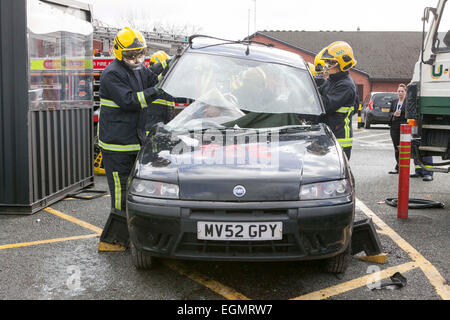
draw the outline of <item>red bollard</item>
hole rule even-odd
[[[402,219],[408,219],[409,189],[410,167],[411,145],[411,126],[407,124],[402,124],[400,130],[399,162],[399,178],[398,191],[397,214],[397,218]]]

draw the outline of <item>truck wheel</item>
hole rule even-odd
[[[344,273],[346,270],[350,261],[351,257],[351,244],[350,242],[346,250],[342,253],[338,255],[331,258],[325,260],[325,266],[326,272],[335,273],[335,274]]]
[[[147,253],[142,250],[137,249],[134,244],[131,244],[131,249],[133,261],[134,265],[135,265],[136,269],[143,270],[149,270],[153,268],[154,268],[156,262],[156,258],[152,257],[151,255]]]

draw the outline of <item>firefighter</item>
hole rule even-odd
[[[328,76],[324,84],[319,88],[326,111],[326,121],[336,137],[348,159],[350,159],[353,138],[351,121],[357,97],[356,86],[348,71],[355,66],[357,62],[354,57],[352,49],[349,44],[343,41],[337,41],[329,45],[324,51],[321,58],[325,63],[324,71]]]
[[[101,106],[99,125],[99,145],[102,150],[104,165],[111,197],[111,211],[99,242],[99,251],[121,251],[127,248],[129,240],[126,218],[126,192],[127,180],[135,161],[137,154],[141,147],[138,135],[140,113],[150,105],[159,90],[153,87],[157,84],[158,75],[149,69],[144,67],[145,56],[147,48],[146,41],[140,32],[129,27],[125,28],[118,32],[114,40],[114,54],[116,59],[102,71],[99,91]]]
[[[158,80],[161,80],[162,78],[167,72],[169,68],[168,67],[170,64],[171,60],[167,53],[161,50],[160,50],[152,54],[152,55],[150,59],[150,70],[151,70],[156,73],[159,74]]]
[[[150,59],[150,67],[159,63],[163,63],[165,61],[169,60],[169,57],[167,53],[161,50],[159,50],[152,55]]]
[[[324,69],[325,63],[322,59],[323,54],[326,49],[326,47],[325,47],[315,56],[314,63],[314,78],[317,85],[318,86],[324,85],[326,73],[325,75],[324,73]]]

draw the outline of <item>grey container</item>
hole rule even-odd
[[[66,16],[74,13],[88,31],[91,20],[91,7],[86,4],[65,0],[46,1],[30,0],[0,0],[0,214],[32,214],[67,196],[94,184],[93,165],[93,141],[94,137],[93,122],[92,80],[92,35],[87,34],[81,35],[66,30],[43,34],[41,30],[31,31],[27,16],[30,12],[29,6],[39,7]],[[57,57],[48,57],[49,49],[55,49],[55,40],[59,44]],[[84,57],[76,57],[81,47]]]

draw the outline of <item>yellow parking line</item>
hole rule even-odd
[[[19,243],[14,244],[2,245],[0,246],[0,250],[3,250],[13,248],[23,247],[36,245],[54,243],[58,242],[62,242],[76,240],[98,237],[98,234],[91,234],[87,235],[77,236],[71,237],[43,240],[31,242]]]
[[[326,299],[333,296],[344,293],[348,291],[356,289],[364,286],[371,282],[371,280],[375,277],[380,280],[387,278],[391,276],[396,272],[403,273],[418,267],[418,264],[415,262],[410,262],[397,266],[388,268],[379,272],[379,274],[373,273],[367,275],[362,277],[339,284],[331,287],[320,290],[297,297],[289,300],[317,300]]]
[[[200,274],[194,271],[187,271],[180,267],[179,264],[172,260],[167,260],[163,262],[168,267],[182,275],[186,276],[192,280],[208,288],[214,292],[224,297],[229,300],[250,300],[250,299],[238,292],[233,289],[226,286],[214,280],[209,279],[203,275]]]
[[[49,207],[48,207],[44,209],[44,210],[63,219],[67,220],[73,223],[77,224],[81,226],[97,233],[97,234],[101,234],[103,230],[86,222],[73,217],[56,210]]]
[[[66,201],[73,200],[81,200],[76,198],[71,197],[67,197],[67,198],[62,199]],[[110,197],[110,194],[107,194],[100,197],[101,198],[106,197]],[[90,199],[94,197],[95,196],[87,196],[84,198],[89,199]]]
[[[356,199],[356,204],[358,208],[371,218],[376,225],[384,231],[384,234],[388,235],[396,244],[410,256],[412,260],[418,264],[422,271],[436,290],[437,294],[445,300],[450,300],[450,286],[446,282],[446,281],[434,266],[426,259],[413,247],[402,238],[376,215],[362,202],[358,199]]]

